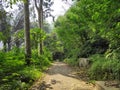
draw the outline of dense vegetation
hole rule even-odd
[[[92,63],[92,64],[89,70],[89,74],[92,79],[118,79],[116,80],[120,79],[120,43],[120,4],[119,6],[120,1],[119,0],[113,1],[115,0],[79,0],[81,1],[76,1],[76,3],[66,12],[64,16],[60,16],[55,23],[55,29],[59,38],[61,41],[64,48],[64,52],[66,56],[67,60],[66,58],[65,61],[73,65],[77,65],[78,63],[78,58],[84,57],[85,58],[90,58]]]
[[[30,41],[28,46],[30,47],[30,53],[26,58],[26,46],[25,39],[26,35],[24,35],[25,29],[23,24],[24,20],[24,13],[25,11],[22,3],[18,3],[19,9],[15,11],[19,11],[14,18],[10,15],[15,13],[7,12],[4,8],[4,4],[0,3],[0,40],[3,44],[3,48],[0,51],[0,90],[27,90],[33,83],[35,81],[42,76],[42,72],[48,67],[50,66],[52,61],[57,59],[62,60],[74,66],[78,66],[78,61],[80,57],[86,58],[90,58],[91,64],[88,73],[91,79],[100,80],[120,80],[120,9],[119,0],[76,0],[74,4],[71,7],[63,16],[59,16],[54,25],[54,30],[55,31],[51,32],[50,25],[42,19],[45,19],[40,15],[42,18],[39,23],[40,25],[38,26],[35,20],[36,19],[34,13],[33,6],[29,7],[31,11],[29,15],[33,20],[29,23],[32,25],[28,25],[30,29],[29,30]],[[20,0],[11,0],[10,6],[12,6],[12,2],[16,3]],[[28,59],[29,63],[25,61]],[[37,8],[40,9],[41,5]],[[37,5],[40,5],[37,1]],[[48,17],[48,14],[45,15]],[[52,0],[45,0],[50,1]]]
[[[29,7],[25,6],[27,3],[28,5],[27,1],[24,0],[25,2],[18,2],[22,0],[10,0],[10,2],[6,1],[8,0],[4,1],[0,1],[0,45],[0,90],[27,90],[32,86],[33,82],[34,82],[43,76],[43,71],[44,71],[50,66],[52,61],[53,61],[52,56],[52,51],[54,51],[49,49],[52,48],[51,43],[46,45],[42,48],[43,54],[40,54],[39,51],[38,43],[42,40],[45,41],[42,43],[48,43],[50,39],[54,44],[55,42],[52,37],[53,37],[52,34],[49,35],[49,32],[51,32],[50,25],[46,22],[45,21],[41,24],[44,24],[42,30],[40,27],[39,29],[37,23],[35,20],[35,15],[33,15],[34,10],[30,8],[31,10],[30,14],[28,11]],[[12,5],[14,4],[18,5],[19,8],[13,11],[16,11],[14,12],[10,12],[12,11],[7,12],[6,10],[8,7],[9,11],[11,6],[12,9]],[[29,22],[29,17],[26,18],[27,15],[31,17],[33,21]],[[1,47],[1,44],[3,44],[3,47]],[[27,7],[27,11],[26,13],[26,9]],[[25,25],[22,24],[26,23],[25,24]],[[53,45],[56,46],[56,44]],[[25,30],[27,29],[28,31]],[[50,45],[51,47],[49,48]],[[26,25],[27,23],[27,27]]]
[[[37,44],[35,44],[39,41],[38,38],[39,40],[38,34],[39,36],[38,30],[39,32],[39,28],[35,28],[30,30],[31,32],[31,38],[32,42],[31,45],[32,51],[32,55],[30,61],[30,65],[27,65],[25,59],[24,46],[20,46],[18,47],[14,46],[10,51],[4,52],[2,49],[0,52],[0,90],[5,90],[3,89],[10,90],[28,90],[28,89],[33,83],[34,82],[38,79],[43,76],[43,71],[44,71],[50,66],[52,61],[53,61],[52,55],[52,51],[55,52],[54,49],[56,50],[56,48],[55,48],[57,45],[52,37],[53,37],[54,34],[49,35],[49,34],[46,35],[44,31],[43,34],[43,41],[44,39],[46,43],[48,43],[50,44],[45,45],[43,50],[44,52],[43,56],[38,54]],[[20,32],[15,33],[14,37],[20,40],[21,42],[24,38],[22,37],[24,37],[23,30],[19,31]],[[51,41],[52,43],[50,43],[48,42]],[[53,43],[54,45],[53,47],[52,44]],[[48,38],[49,36],[49,40]]]
[[[36,50],[35,47],[34,43],[38,41],[34,39],[33,43],[32,44],[32,55],[30,61],[31,64],[29,65],[30,66],[26,65],[24,52],[24,46],[19,48],[17,47],[12,47],[12,50],[11,50],[7,52],[3,52],[3,50],[0,51],[0,90],[5,90],[3,89],[10,90],[26,90],[31,86],[33,82],[40,78],[42,76],[43,76],[42,72],[47,69],[47,67],[51,65],[52,60],[52,56],[50,51],[48,51],[45,47],[44,50],[44,54],[39,56],[37,48]],[[17,36],[17,39],[19,36],[19,39],[23,39],[22,34],[23,36],[23,32],[19,32]],[[32,38],[32,33],[31,35],[31,41],[33,37]],[[36,30],[35,28],[34,31]],[[32,30],[30,31],[32,32]]]

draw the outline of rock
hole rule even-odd
[[[40,90],[46,90],[46,87],[41,87]]]
[[[51,80],[51,84],[56,84],[56,80],[52,79]]]
[[[79,67],[86,67],[84,68],[88,67],[89,63],[89,59],[87,58],[79,58],[78,63],[79,61]]]

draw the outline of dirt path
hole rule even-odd
[[[66,64],[61,62],[57,62],[53,63],[53,66],[47,71],[45,76],[43,80],[42,79],[42,84],[40,85],[39,86],[40,82],[41,81],[36,82],[36,84],[29,90],[96,90],[94,86],[86,83],[86,82],[76,78],[78,77],[73,73],[75,73],[73,69]]]

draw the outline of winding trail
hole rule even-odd
[[[55,62],[48,70],[45,75],[45,76],[42,81],[41,83],[41,80],[38,80],[35,84],[30,90],[96,90],[95,87],[95,86],[88,84],[84,81],[81,80],[83,79],[78,79],[76,75],[75,74],[75,70],[71,68],[71,67],[64,63],[60,62]]]

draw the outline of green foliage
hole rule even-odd
[[[4,38],[3,34],[4,33],[0,32],[0,40],[1,42]]]
[[[34,28],[30,30],[31,35],[31,39],[33,40],[37,40],[35,41],[39,42],[41,38],[43,41],[46,37],[46,33],[42,30],[39,28]]]
[[[39,60],[40,64],[39,62],[40,67],[44,70],[49,66],[50,66],[50,62],[48,58],[47,57],[43,55],[44,56],[41,56],[39,57],[40,61]]]
[[[26,67],[21,71],[19,71],[20,76],[21,74],[21,79],[26,79],[26,83],[28,80],[28,82],[32,82],[32,80],[37,80],[41,75],[42,77],[42,74],[39,69],[38,69],[34,66],[29,66],[31,67]]]
[[[78,62],[74,59],[76,58],[67,58],[63,60],[65,61],[64,62],[72,66],[77,66],[78,64]]]
[[[5,56],[5,55],[1,50],[0,53],[0,64],[3,60],[4,62]]]
[[[10,34],[11,26],[9,20],[7,20],[9,17],[7,13],[3,7],[2,3],[1,5],[0,14],[0,23],[1,21],[0,26],[0,42],[1,40],[4,44],[3,45],[4,52],[5,51],[8,49],[6,45],[6,44],[10,42]],[[1,0],[1,2],[2,2],[2,1]]]
[[[103,56],[97,55],[95,55],[91,57],[92,63],[92,65],[89,70],[89,74],[91,79],[99,80],[103,79],[101,80],[116,80],[114,79],[119,80],[120,80],[120,66],[119,68],[120,64],[119,61],[120,63],[120,61],[116,59],[107,59]]]
[[[24,30],[21,30],[17,31],[14,35],[14,36],[16,39],[20,39],[24,40]]]
[[[116,48],[118,49],[108,49],[106,53],[105,54],[106,58],[116,59],[120,59],[120,54],[119,56],[120,52],[120,48]]]
[[[38,45],[38,42],[39,44],[41,40],[44,41],[46,37],[46,32],[42,30],[39,28],[34,28],[30,30],[30,32],[31,44],[32,48],[36,49]]]
[[[120,28],[120,24],[119,26],[120,18],[119,14],[120,8],[119,1],[101,0],[82,0],[78,1],[68,10],[64,16],[60,16],[57,20],[55,24],[55,29],[58,35],[60,40],[61,40],[66,51],[65,50],[65,54],[69,57],[69,59],[65,59],[65,63],[66,62],[74,66],[75,64],[76,66],[78,62],[75,60],[79,57],[87,57],[91,56],[91,62],[92,62],[91,66],[89,70],[89,74],[91,79],[100,80],[112,80],[119,79],[120,81],[120,63],[119,65],[120,59],[119,61],[120,57],[120,32],[119,34]]]
[[[40,67],[42,71],[43,70],[47,68],[47,67],[51,65],[52,57],[51,53],[47,50],[45,48],[44,50],[44,54],[42,55],[38,55],[38,50],[33,50],[32,53],[33,53],[32,56],[32,61],[33,65],[35,65],[39,66],[39,69]]]
[[[48,33],[45,40],[44,41],[44,45],[47,49],[53,53],[56,52],[63,52],[63,48],[62,43],[57,36],[58,35],[54,32],[53,32],[49,34]]]
[[[55,32],[56,30],[58,36],[62,43],[65,51],[64,51],[67,56],[70,59],[65,59],[65,63],[66,62],[74,66],[75,64],[76,66],[78,62],[75,60],[80,57],[90,57],[92,62],[91,66],[89,70],[89,74],[91,79],[102,80],[120,80],[120,43],[120,17],[120,9],[119,0],[114,1],[112,0],[81,0],[79,1],[78,1],[66,12],[64,16],[60,16],[55,23]],[[95,56],[90,56],[93,55]]]
[[[52,60],[51,59],[51,55],[49,51],[45,50],[44,53],[45,51],[44,55],[40,56],[38,56],[38,54],[37,50],[33,50],[32,52],[33,54],[31,59],[32,63],[30,66],[26,66],[25,64],[24,53],[24,49],[15,47],[10,51],[5,53],[5,52],[0,51],[0,90],[28,90],[28,88],[32,85],[34,81],[38,79],[43,75],[42,72],[44,70],[49,66],[50,66]]]
[[[101,43],[103,45],[101,41],[104,40],[108,41],[109,43],[109,48],[114,49],[112,48],[116,49],[120,47],[119,44],[120,42],[119,37],[120,39],[119,30],[120,26],[119,25],[119,18],[120,18],[118,14],[120,10],[119,11],[120,6],[118,4],[119,1],[100,0],[82,0],[78,1],[68,10],[64,16],[60,16],[57,20],[55,24],[55,29],[59,37],[62,42],[64,47],[67,51],[68,56],[69,56],[74,57],[74,53],[75,49],[78,49],[78,52],[76,52],[77,55],[83,57],[87,57],[91,55],[99,52],[104,54],[105,50],[106,52],[106,47],[98,48],[97,50],[97,47],[91,47],[91,44],[96,43]],[[101,40],[97,38],[98,37],[102,38]],[[71,52],[72,54],[72,56],[71,56]]]
[[[51,51],[48,50],[48,48],[44,48],[44,57],[48,58],[49,61],[52,61],[52,56]]]

